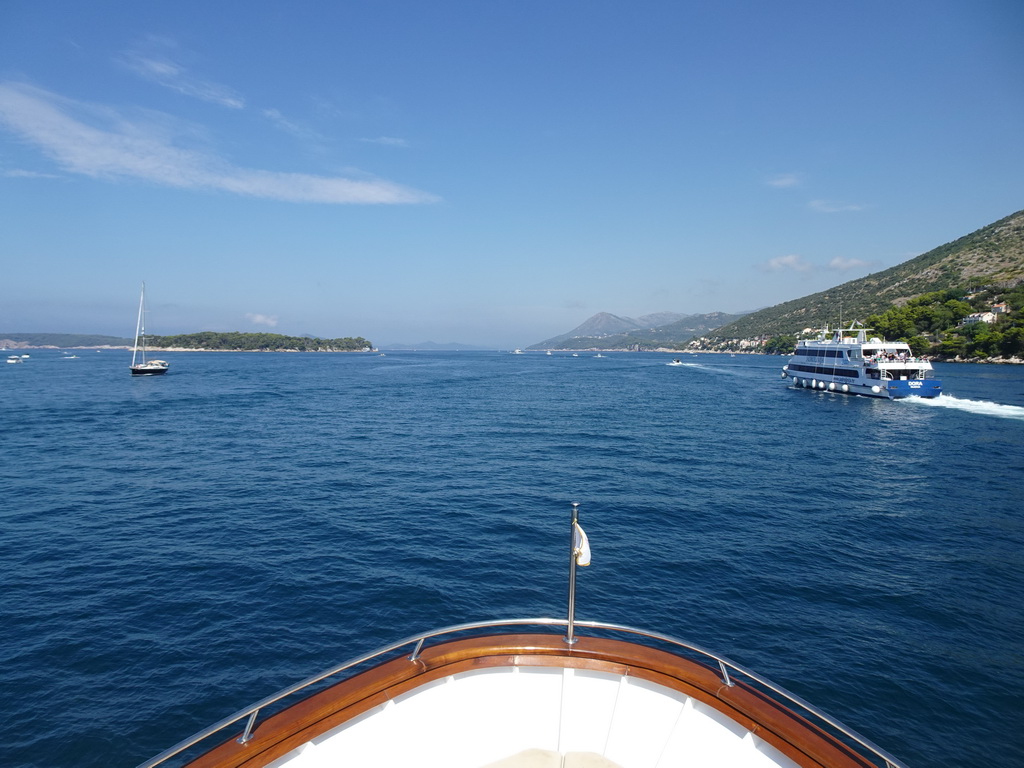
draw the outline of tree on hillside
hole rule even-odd
[[[793,335],[779,335],[771,338],[765,343],[764,350],[765,354],[791,355],[794,353],[796,345],[796,337]]]
[[[906,340],[910,348],[913,355],[919,357],[928,353],[931,348],[931,343],[926,337],[919,335],[915,335]]]
[[[905,307],[895,307],[882,314],[875,314],[868,316],[866,323],[868,327],[873,329],[884,338],[893,339],[904,337],[909,337],[918,333],[911,308]]]

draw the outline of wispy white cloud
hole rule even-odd
[[[870,266],[870,262],[855,258],[835,257],[829,263],[828,268],[835,271],[846,271],[859,270]]]
[[[192,74],[176,58],[183,56],[175,42],[167,38],[151,36],[146,38],[120,56],[118,60],[127,68],[143,78],[187,96],[233,109],[241,109],[246,105],[243,97],[227,86],[203,79]]]
[[[761,271],[768,272],[795,272],[799,273],[818,272],[825,269],[832,271],[843,272],[861,270],[872,265],[868,262],[857,258],[835,257],[824,267],[808,261],[803,257],[797,254],[789,254],[772,258],[758,266]]]
[[[37,147],[65,171],[103,179],[138,179],[170,187],[227,191],[239,195],[293,202],[390,204],[436,202],[433,195],[386,181],[267,171],[237,167],[202,149],[184,146],[180,129],[176,138],[174,121],[165,116],[134,117],[112,109],[77,102],[23,83],[0,82],[0,124]]]
[[[822,200],[813,200],[808,203],[808,207],[815,211],[826,213],[854,212],[864,210],[866,206],[858,204],[853,204]]]
[[[248,313],[244,316],[252,323],[258,325],[264,325],[270,327],[276,327],[278,324],[278,316],[268,315],[256,313]]]
[[[766,181],[766,185],[777,188],[791,188],[800,186],[802,182],[801,176],[795,173],[777,174]]]
[[[762,270],[770,272],[789,271],[804,272],[809,271],[813,268],[812,265],[805,261],[802,256],[795,254],[783,255],[769,260],[761,266]]]
[[[0,172],[4,177],[13,178],[59,178],[58,175],[21,169],[11,169]]]
[[[296,138],[306,142],[320,143],[324,138],[315,131],[290,119],[286,118],[278,109],[262,109],[262,115],[270,121],[272,125]]]
[[[406,140],[401,138],[381,136],[383,137],[371,138],[364,138],[359,141],[375,144],[385,146],[400,147],[404,148],[409,146],[409,142]]]

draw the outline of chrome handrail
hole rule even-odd
[[[467,631],[516,626],[543,626],[568,627],[568,620],[549,618],[527,618],[475,622],[453,625],[409,636],[398,641],[342,663],[285,688],[221,720],[183,740],[152,758],[140,764],[137,768],[153,768],[243,719],[248,718],[246,726],[238,741],[243,744],[252,738],[251,733],[260,710],[326,679],[415,643],[415,648],[409,659],[415,662],[427,640]],[[575,620],[575,626],[598,630],[631,634],[679,647],[717,662],[723,683],[729,686],[734,685],[729,670],[763,686],[829,726],[866,749],[883,762],[887,768],[907,768],[904,764],[868,739],[816,707],[766,678],[725,657],[699,646],[664,634],[612,623]]]

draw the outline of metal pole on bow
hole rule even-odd
[[[570,529],[568,610],[567,634],[564,639],[567,644],[571,645],[577,642],[574,632],[575,601],[576,583],[576,565],[587,566],[590,562],[590,551],[587,536],[578,522],[578,502],[573,502]]]

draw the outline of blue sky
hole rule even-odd
[[[378,344],[455,341],[499,348],[523,347],[569,330],[598,311],[634,316],[655,312],[743,311],[780,303],[892,266],[1024,208],[1024,8],[1019,0],[625,2],[614,0],[275,2],[4,0],[0,5],[0,217],[4,291],[0,306],[0,332],[133,333],[139,284],[146,281],[151,333],[227,330],[365,337]]]

